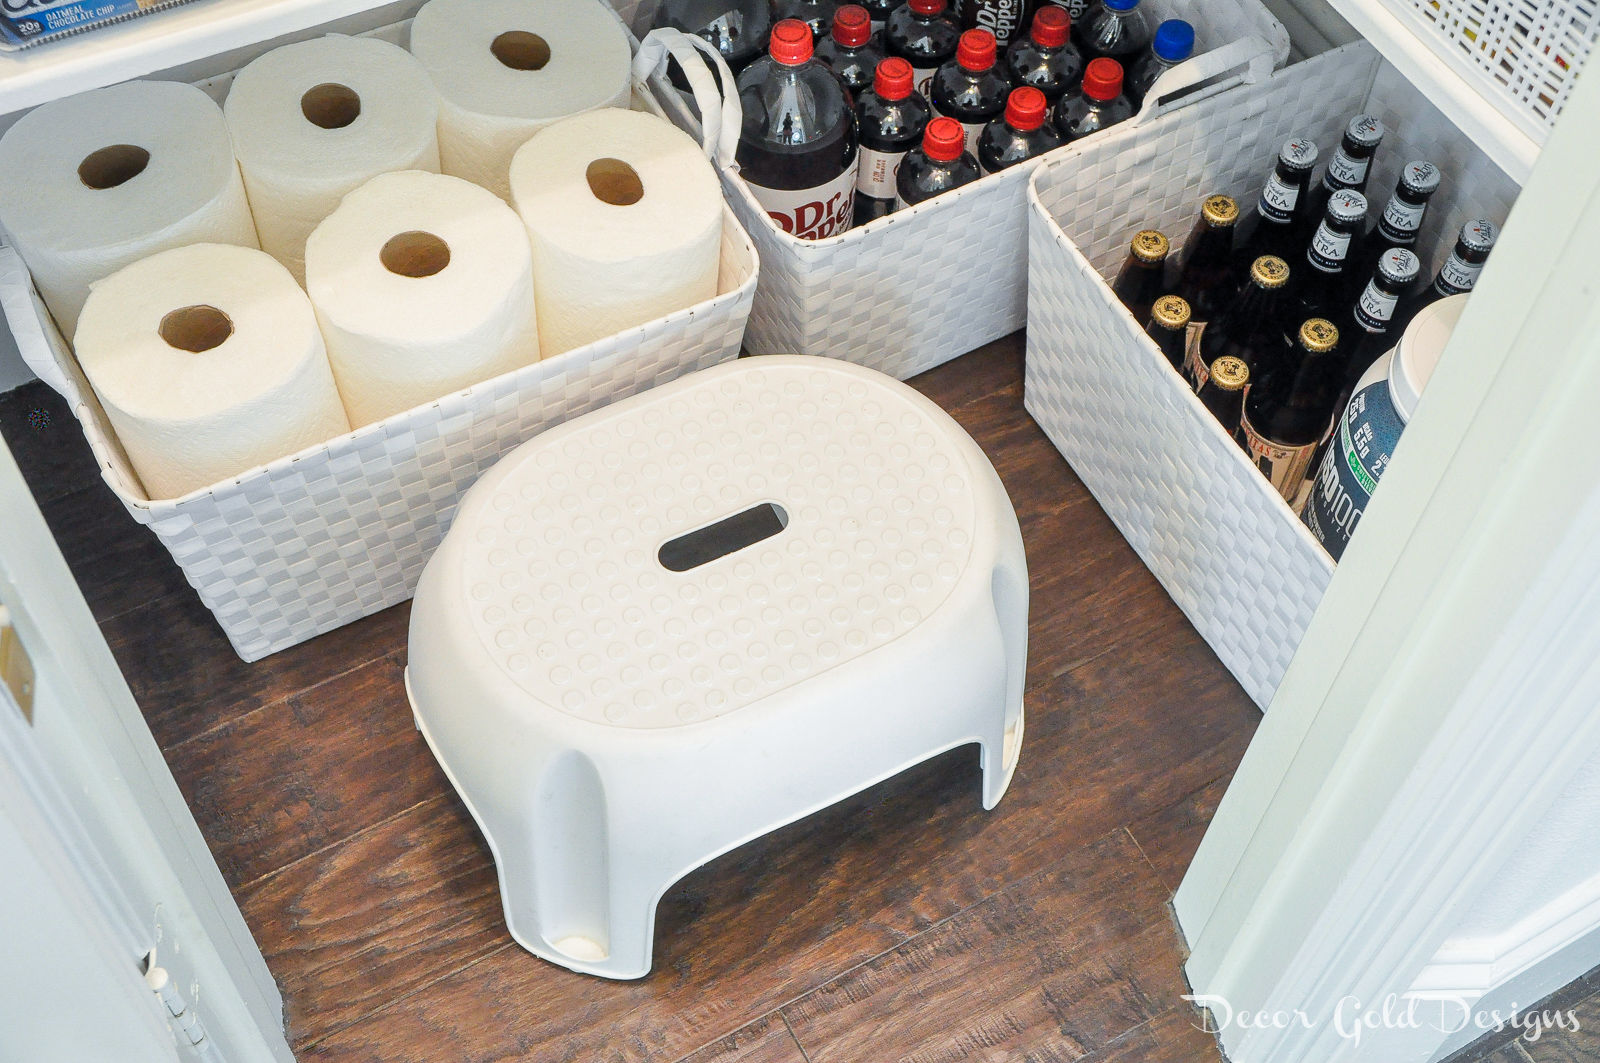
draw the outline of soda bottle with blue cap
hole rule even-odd
[[[1086,62],[1099,58],[1111,58],[1126,66],[1134,62],[1150,48],[1153,35],[1152,28],[1144,12],[1140,10],[1140,0],[1099,0],[1086,11],[1084,18],[1074,20],[1073,30],[1079,50]]]
[[[1195,44],[1195,30],[1189,22],[1179,19],[1169,19],[1157,26],[1150,48],[1135,64],[1123,89],[1136,109],[1141,107],[1150,89],[1161,75],[1192,57]]]

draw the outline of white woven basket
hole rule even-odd
[[[1431,277],[1463,222],[1479,215],[1504,220],[1518,187],[1365,43],[1356,43],[1280,71],[1263,84],[1238,88],[1139,130],[1112,131],[1095,143],[1072,147],[1034,174],[1030,194],[1030,264],[1025,406],[1077,472],[1119,529],[1258,705],[1267,706],[1332,574],[1333,562],[1171,367],[1108,288],[1133,232],[1151,226],[1184,241],[1204,196],[1219,191],[1252,202],[1281,142],[1294,134],[1309,135],[1330,155],[1349,116],[1368,109],[1389,127],[1368,192],[1382,207],[1404,162],[1421,157],[1441,165],[1446,180],[1430,206],[1418,251]]]
[[[737,355],[757,283],[757,260],[751,241],[731,211],[725,211],[718,296],[678,312],[474,386],[174,500],[149,500],[63,338],[39,299],[23,264],[11,248],[0,245],[0,303],[28,366],[70,401],[108,484],[138,522],[154,530],[216,618],[242,660],[252,661],[412,597],[417,576],[451,521],[458,498],[499,456],[544,429],[629,395]],[[219,97],[231,81],[231,72],[196,82]],[[636,85],[635,106],[662,114],[644,85]],[[372,30],[374,36],[402,40],[404,23]]]
[[[1463,72],[1479,91],[1521,129],[1541,144],[1565,103],[1575,79],[1600,34],[1600,6],[1589,0],[1378,0],[1417,35],[1435,55]]]
[[[793,238],[771,221],[733,168],[723,175],[728,199],[754,239],[762,261],[762,275],[745,340],[751,353],[799,353],[847,359],[905,379],[1023,326],[1025,315],[1027,264],[1026,184],[1036,159],[835,237],[812,241]],[[1258,0],[1146,0],[1155,18],[1182,17],[1195,23],[1199,56],[1164,76],[1145,107],[1128,125],[1146,124],[1163,114],[1245,81],[1262,79],[1288,56],[1289,35]],[[657,82],[657,95],[687,129],[695,123],[676,95]],[[653,5],[645,0],[635,9],[633,26],[642,33]]]

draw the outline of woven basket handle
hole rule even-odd
[[[719,51],[709,42],[698,36],[669,28],[656,28],[645,36],[635,57],[633,71],[635,81],[643,83],[658,74],[664,74],[668,57],[675,59],[688,82],[700,113],[702,144],[709,158],[715,163],[727,168],[733,164],[741,130],[742,110],[737,91],[731,91],[725,98],[718,87],[718,82],[707,68],[713,65],[722,86],[733,87],[736,80]]]
[[[1130,121],[1131,125],[1141,125],[1180,105],[1186,106],[1242,83],[1256,83],[1270,76],[1274,68],[1274,49],[1270,42],[1258,36],[1246,36],[1192,58],[1163,73],[1150,88],[1140,112]]]

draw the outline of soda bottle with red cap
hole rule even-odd
[[[1034,0],[956,0],[956,13],[958,22],[964,30],[979,28],[988,30],[995,36],[998,47],[1002,53],[1014,41],[1023,36],[1034,4]]]
[[[933,80],[930,101],[936,113],[953,118],[962,123],[968,143],[975,147],[984,127],[1004,113],[1010,86],[996,67],[997,47],[994,35],[983,29],[966,30],[960,37],[955,58],[940,67]]]
[[[879,36],[880,42],[889,16],[897,8],[901,5],[902,0],[861,0],[861,4],[869,13],[873,35]]]
[[[837,8],[829,36],[820,41],[816,47],[816,57],[840,75],[853,94],[859,94],[872,83],[875,70],[884,57],[880,50],[873,41],[870,17],[865,7],[855,4],[845,4]]]
[[[929,96],[932,79],[938,68],[955,55],[960,35],[958,25],[948,12],[946,0],[910,0],[889,15],[884,32],[885,49],[891,55],[906,59],[913,67],[915,89],[925,97]]]
[[[800,20],[782,20],[772,29],[769,56],[752,63],[737,79],[744,118],[736,156],[742,176],[761,205],[783,230],[803,239],[819,239],[845,231],[851,226],[857,173],[857,142],[849,93],[840,77],[814,57],[811,30]]]
[[[1024,86],[1011,91],[1003,116],[989,123],[977,140],[977,157],[983,173],[988,174],[1030,159],[1065,143],[1059,132],[1047,120],[1049,109],[1045,96],[1038,88]]]
[[[1029,33],[1013,42],[1008,49],[1004,64],[1008,77],[1014,85],[1035,87],[1044,94],[1048,103],[1053,104],[1080,83],[1084,65],[1077,49],[1069,40],[1070,16],[1065,8],[1047,4],[1035,14]]]
[[[1057,129],[1069,143],[1131,117],[1134,112],[1131,104],[1122,93],[1123,67],[1115,60],[1102,57],[1091,60],[1087,65],[1080,90],[1076,93],[1065,96],[1057,103],[1054,116]]]
[[[773,5],[774,18],[780,20],[793,18],[806,23],[813,35],[814,42],[826,36],[830,29],[839,0],[777,0]]]
[[[948,117],[934,117],[927,125],[922,144],[909,152],[900,166],[896,184],[896,209],[902,209],[976,180],[981,176],[978,165],[972,154],[965,150],[965,136],[960,122]]]
[[[1153,27],[1140,7],[1140,0],[1098,0],[1075,22],[1074,31],[1079,52],[1089,61],[1101,57],[1113,59],[1125,65],[1133,63],[1152,46]]]
[[[872,85],[858,96],[855,109],[859,142],[859,161],[854,220],[858,226],[889,213],[895,209],[897,175],[905,156],[921,139],[931,116],[929,103],[913,89],[912,67],[903,58],[891,57],[878,64]]]

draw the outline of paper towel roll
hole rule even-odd
[[[280,260],[303,284],[305,241],[317,224],[337,207],[343,195],[377,174],[399,170],[439,170],[437,136],[438,98],[421,63],[399,46],[371,38],[329,36],[280,47],[253,61],[236,76],[224,108],[263,250]]]
[[[518,151],[510,168],[513,198],[533,246],[534,285],[542,349],[548,357],[715,296],[717,289],[723,214],[719,180],[701,149],[689,136],[659,118],[639,112],[610,109],[571,118],[544,129]]]
[[[512,156],[531,135],[550,122],[598,107],[624,107],[630,102],[630,50],[625,31],[609,8],[596,0],[430,0],[418,13],[411,28],[411,50],[431,76],[441,96],[439,135],[442,172],[473,181],[509,201],[508,171]]]
[[[347,432],[350,427],[336,389],[310,303],[287,270],[264,252],[229,245],[197,244],[159,252],[94,284],[80,317],[75,354],[151,499],[176,498]]]
[[[322,326],[334,374],[353,425],[362,426],[538,360],[539,352],[529,246],[513,211],[491,193],[458,178],[408,170],[376,177],[345,197],[340,207],[319,225],[306,244],[307,289]]]
[[[199,241],[259,246],[221,110],[200,89],[180,83],[135,81],[73,96],[41,106],[24,116],[0,140],[0,224],[9,234],[64,335],[71,340],[90,283],[158,251]]]

